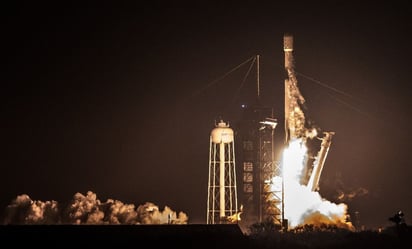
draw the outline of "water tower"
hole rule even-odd
[[[209,166],[208,188],[207,211],[207,224],[216,224],[233,223],[233,217],[237,215],[238,211],[236,179],[234,141],[234,132],[226,123],[221,120],[211,132],[210,137]]]

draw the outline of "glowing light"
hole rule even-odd
[[[302,173],[305,166],[305,157],[307,152],[307,148],[304,139],[295,139],[290,141],[289,146],[283,152],[282,164],[283,166],[284,194],[284,213],[285,219],[288,219],[290,229],[291,228],[306,224],[334,224],[340,227],[350,228],[353,226],[346,221],[347,215],[347,207],[345,203],[337,204],[333,203],[321,197],[319,193],[311,190],[308,186],[301,184]],[[282,178],[276,177],[273,180],[273,189],[278,189]]]
[[[96,194],[89,190],[86,195],[77,192],[68,206],[61,206],[55,201],[47,201],[33,200],[26,194],[20,195],[7,206],[4,222],[5,225],[12,224],[34,224],[38,225],[53,224],[92,224],[96,225],[109,224],[126,224],[130,225],[147,224],[187,224],[188,216],[182,211],[177,213],[167,206],[162,210],[157,206],[150,202],[137,206],[133,204],[126,204],[117,200],[109,199],[104,202],[99,200]],[[65,210],[65,212],[60,212],[60,210]]]

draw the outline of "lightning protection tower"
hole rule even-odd
[[[207,211],[207,224],[218,224],[231,223],[231,219],[238,212],[236,178],[234,142],[234,132],[226,123],[221,120],[211,132],[210,137],[209,166],[208,188]]]

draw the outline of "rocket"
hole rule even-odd
[[[284,36],[284,44],[285,66],[286,77],[285,82],[285,141],[287,145],[291,139],[301,138],[305,136],[305,116],[302,109],[305,100],[298,88],[296,74],[294,69],[293,50],[293,36],[286,34]]]

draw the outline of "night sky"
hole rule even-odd
[[[339,191],[359,193],[354,198],[344,200],[351,214],[358,210],[361,223],[368,227],[392,225],[387,219],[400,209],[404,212],[407,223],[412,222],[412,194],[410,190],[412,177],[410,89],[412,12],[406,1],[368,4],[346,1],[331,1],[327,3],[286,1],[231,3],[203,1],[187,4],[173,4],[154,1],[150,5],[131,0],[129,4],[82,3],[63,5],[43,4],[36,2],[11,6],[4,9],[1,33],[2,41],[1,97],[2,107],[1,137],[2,143],[0,201],[2,210],[18,195],[25,193],[35,200],[68,202],[76,192],[94,191],[102,201],[111,198],[138,205],[150,201],[162,208],[166,205],[189,216],[189,223],[206,223],[209,136],[216,120],[221,117],[235,126],[240,117],[242,103],[252,105],[255,94],[255,68],[240,87],[250,64],[246,64],[219,81],[214,81],[252,56],[260,55],[261,97],[264,104],[272,107],[279,122],[275,135],[279,147],[283,144],[284,88],[284,69],[283,34],[288,33],[294,36],[294,52],[298,83],[307,105],[307,117],[323,130],[335,132],[320,182],[320,195],[336,203]]]

